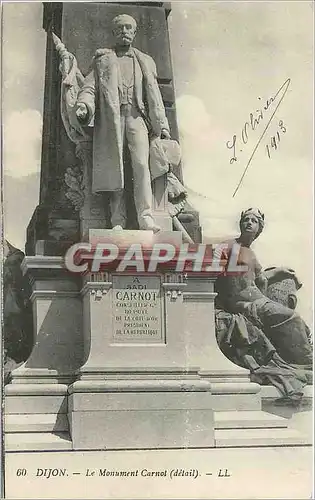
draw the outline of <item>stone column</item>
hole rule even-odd
[[[77,148],[77,158],[81,161],[82,181],[82,191],[83,199],[80,211],[80,233],[82,241],[87,241],[90,228],[95,229],[109,227],[110,224],[108,208],[108,201],[104,193],[92,194],[92,141],[89,142],[81,142]]]

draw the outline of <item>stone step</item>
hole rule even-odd
[[[288,419],[262,411],[219,411],[214,413],[215,427],[217,429],[240,429],[263,428],[287,428],[288,424]]]
[[[305,435],[293,429],[279,428],[274,429],[266,428],[262,428],[258,429],[219,429],[215,430],[215,447],[250,447],[281,446],[311,445],[312,443],[310,439]]]
[[[48,395],[44,393],[40,394],[23,394],[22,392],[19,394],[7,394],[5,400],[4,410],[6,414],[40,414],[67,413],[67,397],[64,395]],[[16,392],[23,384],[13,384]],[[38,384],[39,387],[42,384]]]
[[[70,436],[68,432],[62,432],[54,434],[52,433],[39,433],[10,433],[5,436],[5,452],[32,451],[37,451],[41,450],[45,451],[64,450],[72,450],[72,444]]]
[[[68,419],[66,414],[7,414],[4,419],[5,425],[5,433],[21,433],[28,432],[26,433],[43,432],[60,432],[69,430],[69,426]]]

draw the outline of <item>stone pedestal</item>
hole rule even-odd
[[[206,274],[185,276],[170,269],[159,266],[156,273],[140,273],[130,269],[120,273],[110,269],[100,273],[92,273],[87,276],[81,292],[83,302],[85,362],[77,372],[78,380],[69,387],[69,398],[68,413],[74,449],[125,448],[164,448],[214,446],[214,410],[231,409],[244,406],[248,410],[260,410],[259,386],[249,382],[248,372],[232,364],[219,350],[215,336],[214,313],[214,278]],[[92,230],[89,238],[94,243],[102,241],[118,244],[122,250],[132,243],[140,243],[147,248],[157,242],[171,242],[177,246],[181,244],[179,233],[167,233],[161,232],[156,235],[148,232]]]
[[[32,288],[31,298],[33,309],[34,335],[34,346],[31,354],[27,361],[12,373],[12,384],[39,384],[70,383],[73,379],[75,370],[81,366],[83,361],[83,347],[82,308],[80,294],[80,278],[69,273],[64,267],[63,258],[59,257],[34,256],[25,258],[22,264],[22,270],[29,278]]]
[[[205,363],[204,354],[208,343],[201,331],[195,333],[193,341],[187,335],[184,312],[184,296],[187,284],[181,275],[159,269],[154,274],[140,273],[130,269],[120,273],[114,270],[87,276],[81,292],[83,302],[85,362],[77,373],[78,380],[69,387],[69,400],[68,413],[72,440],[74,449],[124,448],[165,448],[214,446],[214,424],[210,381],[200,379],[198,372],[200,366]],[[93,242],[104,241],[119,244],[122,250],[132,243],[140,243],[147,248],[158,242],[169,242],[180,245],[181,233],[158,233],[127,231],[120,232],[90,230],[90,238]],[[88,432],[93,425],[94,433]]]

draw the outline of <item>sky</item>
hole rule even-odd
[[[313,5],[310,1],[234,2],[197,1],[189,2],[173,1],[169,25],[178,121],[183,161],[184,181],[189,191],[190,201],[199,212],[205,238],[237,235],[240,210],[258,206],[265,215],[265,229],[253,247],[263,267],[283,265],[293,268],[304,285],[299,294],[299,309],[309,323],[312,317],[313,250],[312,246],[313,146]],[[42,26],[42,3],[8,3],[3,5],[3,144],[5,235],[12,244],[24,249],[26,227],[38,202],[46,36]],[[237,193],[233,194],[253,152],[253,157]],[[252,131],[250,116],[254,119],[264,115]],[[235,135],[236,154],[226,146],[232,144]],[[273,114],[266,132],[262,135]]]

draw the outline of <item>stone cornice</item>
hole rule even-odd
[[[88,293],[95,295],[95,298],[100,297],[103,295],[105,295],[112,286],[112,282],[100,282],[93,281],[85,283],[85,284],[81,290],[81,295],[83,296]]]
[[[68,389],[69,394],[76,393],[119,392],[183,392],[211,392],[211,383],[207,380],[202,379],[184,380],[161,380],[157,379],[155,380],[108,380],[98,381],[94,380],[84,381],[77,381],[70,385]]]
[[[27,256],[22,260],[21,268],[24,275],[27,271],[35,269],[37,270],[44,269],[56,269],[61,270],[65,269],[64,262],[64,258],[59,256],[42,256],[37,255],[33,256]]]

